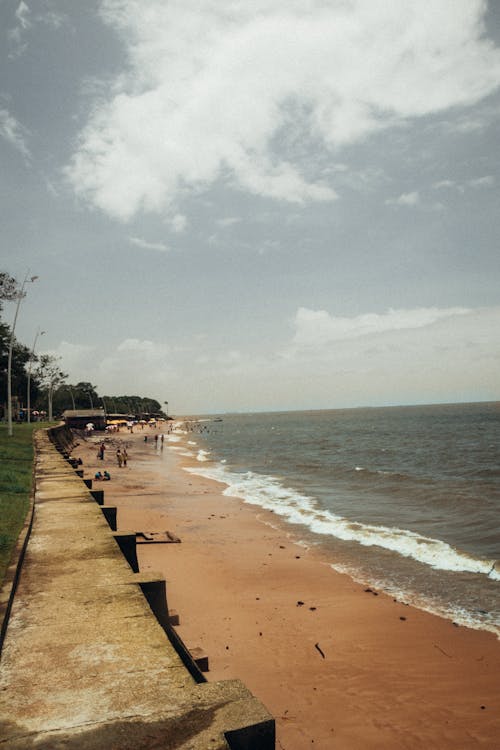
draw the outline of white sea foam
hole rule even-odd
[[[208,467],[186,467],[186,471],[219,481],[226,484],[225,495],[238,497],[248,503],[258,505],[284,518],[290,523],[304,525],[317,534],[333,536],[344,541],[355,542],[365,546],[379,546],[405,557],[412,558],[435,569],[483,574],[494,580],[500,580],[500,573],[495,560],[478,559],[452,547],[443,541],[424,536],[405,529],[373,525],[352,521],[326,510],[320,509],[314,499],[282,485],[278,478],[258,474],[249,471],[241,474],[229,471],[222,464],[214,464]]]
[[[208,455],[209,457],[209,452],[208,452],[204,450],[199,450],[197,456],[197,460],[200,462],[205,462],[209,460]]]

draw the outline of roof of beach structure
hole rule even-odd
[[[103,409],[82,409],[78,410],[65,410],[62,415],[64,419],[71,418],[76,418],[80,417],[84,418],[95,417],[104,417],[105,415]]]

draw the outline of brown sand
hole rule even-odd
[[[176,629],[188,647],[200,646],[210,657],[209,681],[239,677],[277,718],[277,750],[331,749],[368,750],[500,748],[500,642],[490,633],[467,629],[370,591],[333,570],[317,550],[307,550],[295,543],[289,531],[273,514],[221,495],[224,486],[181,470],[186,463],[166,442],[163,452],[154,448],[154,431],[147,428],[131,436],[122,432],[110,439],[128,444],[129,462],[126,468],[118,469],[111,446],[104,462],[96,461],[96,442],[82,441],[72,454],[83,458],[86,477],[92,478],[96,467],[109,469],[113,481],[94,485],[105,490],[105,503],[117,505],[119,530],[172,531],[182,539],[181,544],[140,545],[138,549],[141,570],[161,571],[166,577],[169,607],[179,611],[181,625]]]

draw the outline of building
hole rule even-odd
[[[64,410],[62,417],[68,427],[75,429],[85,430],[88,423],[92,423],[95,430],[100,430],[104,431],[106,427],[106,416],[103,409],[81,409],[77,410]]]

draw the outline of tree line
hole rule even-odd
[[[44,354],[37,355],[34,351],[34,346],[30,348],[17,340],[10,325],[3,320],[3,307],[5,301],[18,302],[25,294],[17,280],[6,272],[0,270],[0,419],[6,419],[8,392],[8,368],[9,350],[11,355],[11,381],[12,411],[15,420],[27,421],[28,406],[34,414],[45,413],[49,421],[66,410],[96,409],[103,408],[106,413],[116,413],[139,416],[146,414],[164,415],[160,404],[156,399],[139,396],[99,396],[96,385],[83,381],[73,384],[67,382],[68,375],[63,370],[61,358],[54,355]]]

